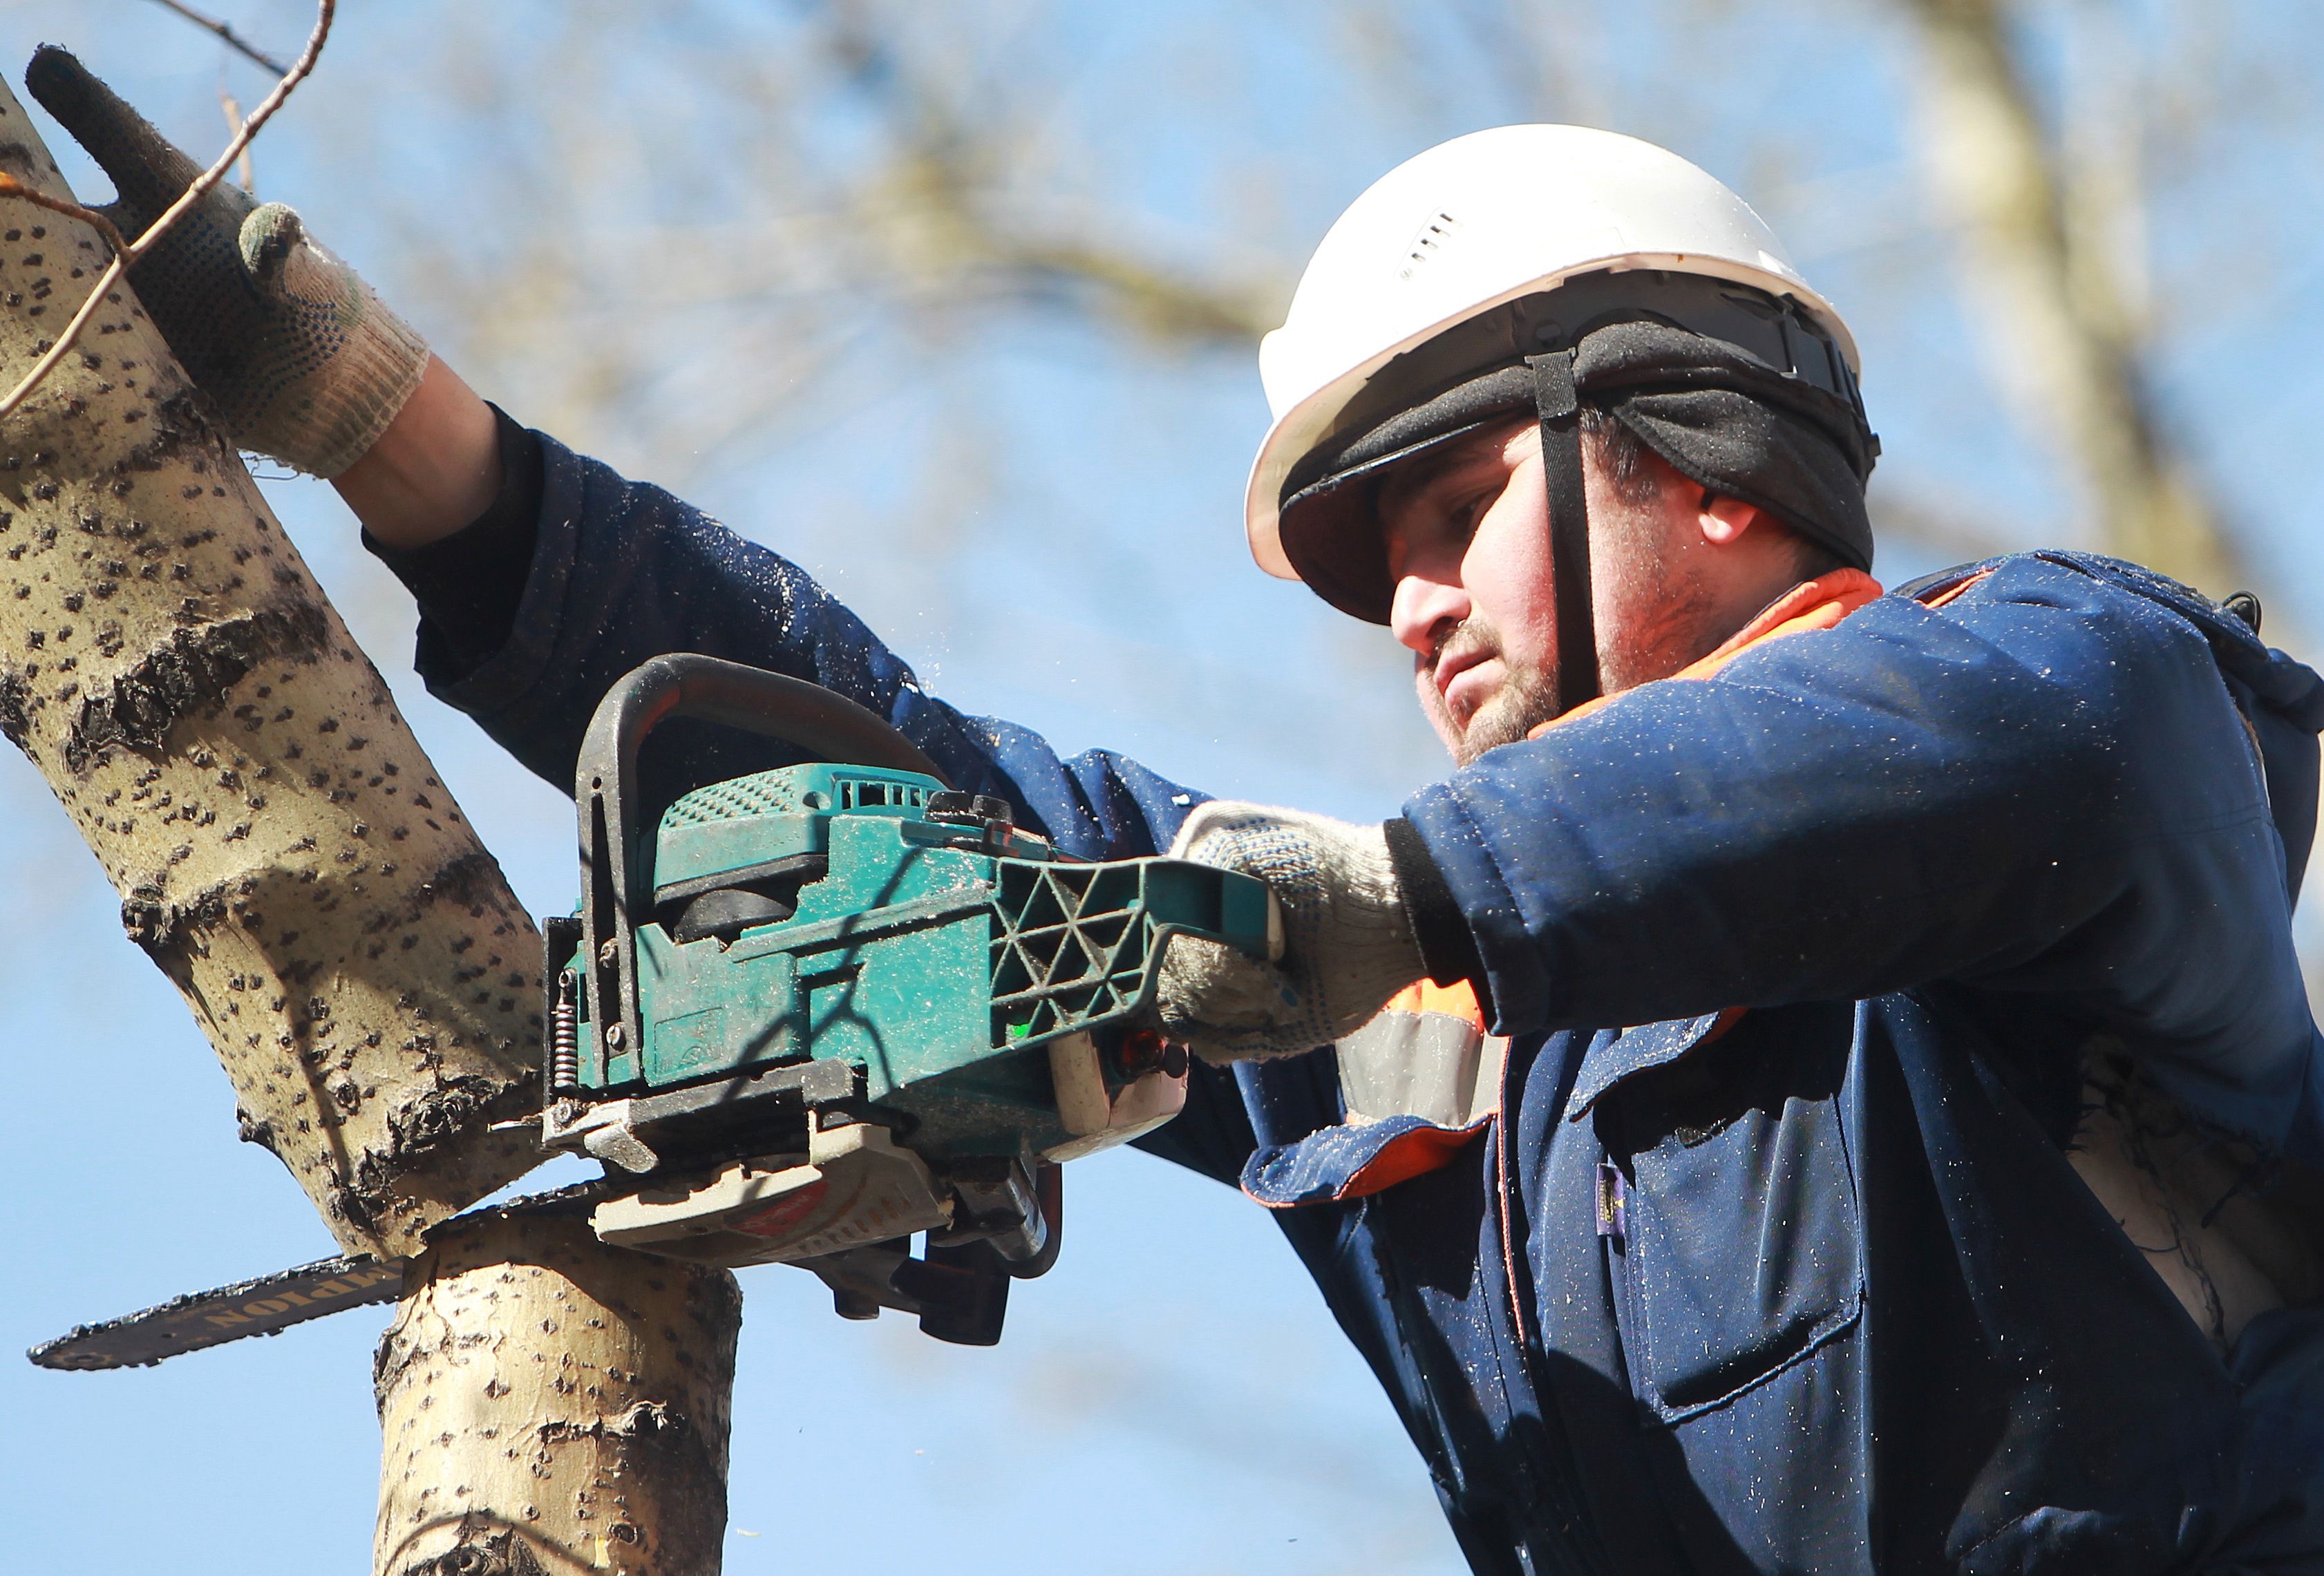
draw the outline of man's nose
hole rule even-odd
[[[1398,579],[1391,604],[1389,626],[1399,642],[1424,658],[1433,652],[1449,631],[1471,615],[1471,602],[1464,589],[1457,584],[1421,573],[1407,573]]]

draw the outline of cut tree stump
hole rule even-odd
[[[411,1269],[398,1317],[380,1345],[375,1376],[384,1442],[375,1576],[519,1576],[587,1570],[629,1576],[716,1576],[723,1551],[731,1383],[741,1312],[741,1291],[729,1272],[608,1249],[580,1217],[488,1217],[451,1226]]]

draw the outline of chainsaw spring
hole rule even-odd
[[[577,1016],[574,998],[574,977],[569,972],[560,974],[556,1002],[551,1013],[550,1068],[552,1094],[579,1091],[579,1067],[577,1046]]]

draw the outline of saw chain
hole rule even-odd
[[[28,1359],[40,1367],[66,1371],[95,1371],[152,1366],[167,1358],[254,1336],[268,1335],[346,1309],[394,1301],[401,1295],[409,1260],[356,1255],[338,1257],[176,1298],[143,1311],[76,1329],[29,1350]],[[599,1179],[467,1212],[445,1225],[501,1216],[558,1213],[593,1204],[606,1194],[606,1183]]]
[[[409,1261],[358,1255],[336,1258],[171,1300],[147,1310],[74,1330],[31,1349],[27,1355],[36,1366],[64,1371],[97,1371],[152,1366],[166,1359],[254,1336],[268,1335],[346,1309],[393,1302],[402,1295]],[[875,1244],[793,1262],[825,1282],[843,1317],[872,1318],[883,1308],[919,1317],[931,1332],[961,1326],[945,1338],[989,1344],[973,1327],[984,1322],[998,1327],[998,1309],[980,1305],[996,1294],[978,1276],[932,1254],[930,1259],[917,1259],[890,1245]],[[446,1226],[490,1218],[584,1212],[620,1191],[607,1179],[596,1179],[456,1215]]]

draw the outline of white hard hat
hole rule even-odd
[[[1741,199],[1702,170],[1665,150],[1628,136],[1578,126],[1527,124],[1477,132],[1434,147],[1395,168],[1358,198],[1327,233],[1302,276],[1283,326],[1263,337],[1259,358],[1272,419],[1247,487],[1246,524],[1254,558],[1270,575],[1299,577],[1280,540],[1278,513],[1284,485],[1300,462],[1334,432],[1335,424],[1370,380],[1396,358],[1475,316],[1586,274],[1640,269],[1734,281],[1790,303],[1838,346],[1851,382],[1860,370],[1855,341],[1837,311],[1806,284],[1765,223]]]

